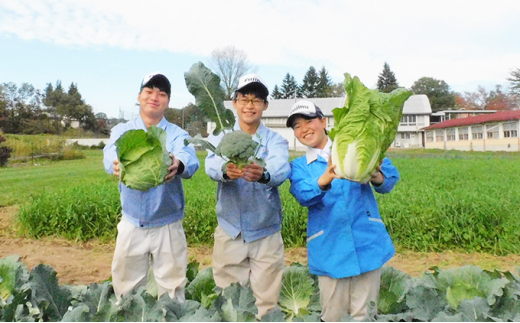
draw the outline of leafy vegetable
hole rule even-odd
[[[342,177],[357,182],[366,183],[374,169],[381,163],[388,148],[394,140],[401,117],[404,103],[413,93],[403,88],[399,88],[389,93],[382,93],[376,90],[371,90],[365,87],[356,76],[353,78],[346,72],[344,85],[347,93],[347,99],[344,107],[333,109],[335,127],[330,131],[330,136],[333,141],[331,153],[332,161],[336,166],[336,173]]]
[[[196,98],[196,104],[201,110],[204,115],[217,125],[213,133],[215,136],[225,129],[232,129],[235,122],[235,118],[232,111],[224,107],[224,102],[225,91],[220,85],[220,78],[200,62],[198,62],[191,67],[189,72],[185,73],[185,79],[188,90]],[[253,140],[251,135],[243,131],[230,131],[225,133],[217,148],[199,135],[184,141],[185,145],[191,144],[200,145],[205,149],[215,152],[218,156],[222,157],[227,161],[235,164],[241,169],[246,165],[255,162],[264,168],[265,164],[264,160],[256,157],[257,149],[261,145]]]
[[[207,118],[216,123],[216,127],[213,133],[214,135],[218,135],[223,129],[228,129],[234,126],[235,120],[234,113],[230,110],[225,108],[223,103],[225,95],[225,91],[220,85],[221,81],[220,78],[209,69],[205,67],[203,63],[199,62],[193,65],[187,73],[185,73],[185,80],[188,90],[195,98],[195,103]]]
[[[251,164],[252,160],[262,167],[266,166],[264,160],[256,157],[260,144],[253,140],[251,135],[238,129],[237,131],[229,132],[224,135],[221,141],[215,150],[215,154],[226,159],[231,163],[236,164],[239,169],[241,169],[246,165]]]
[[[141,129],[135,130],[130,130],[124,133],[116,142],[117,151],[120,164],[120,177],[122,182],[130,188],[142,191],[146,191],[163,183],[165,177],[168,173],[168,169],[172,162],[171,158],[166,148],[166,132],[162,129],[152,125],[147,132]]]
[[[314,281],[307,268],[300,265],[293,265],[285,268],[284,269],[282,284],[279,300],[279,305],[286,314],[286,319],[290,321],[296,317],[302,318],[310,313],[308,308],[311,303],[311,299],[317,288],[314,285]]]

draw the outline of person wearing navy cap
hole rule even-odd
[[[187,264],[188,259],[186,238],[182,224],[185,208],[185,203],[182,180],[191,178],[200,166],[193,145],[184,146],[184,140],[190,138],[189,134],[178,126],[167,121],[164,117],[164,113],[168,107],[171,93],[171,86],[167,77],[161,73],[157,72],[145,76],[141,83],[138,98],[140,107],[139,116],[134,120],[119,124],[112,129],[109,142],[104,149],[104,166],[107,173],[121,176],[115,141],[128,130],[141,129],[146,131],[152,126],[161,127],[166,133],[166,145],[172,159],[172,164],[163,184],[144,192],[127,187],[124,183],[120,182],[119,187],[122,210],[122,217],[117,227],[118,232],[112,265],[112,283],[116,297],[119,303],[123,295],[147,284],[148,274],[151,265],[158,289],[158,294],[168,293],[170,298],[184,301]]]

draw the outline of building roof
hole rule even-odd
[[[453,119],[448,120],[426,127],[422,130],[442,129],[454,127],[467,126],[477,124],[481,124],[485,123],[506,121],[513,120],[520,120],[520,110],[515,110],[513,111],[498,112],[491,114],[484,114],[470,117]]]
[[[404,104],[403,110],[403,114],[431,114],[432,112],[431,106],[429,100],[427,96],[423,94],[414,95],[410,96],[408,100]]]
[[[426,95],[412,95],[405,103],[403,109],[403,114],[431,114],[431,107],[428,99]],[[269,100],[269,104],[268,109],[263,112],[263,117],[287,117],[293,104],[301,99],[295,98],[297,99],[277,99]],[[345,97],[327,98],[316,98],[304,99],[312,102],[321,109],[325,116],[329,117],[333,116],[332,110],[339,107],[343,107],[346,100],[346,95]],[[232,101],[224,101],[224,106],[233,111],[236,116],[236,112],[232,105]]]

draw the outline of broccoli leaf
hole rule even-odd
[[[186,83],[188,90],[195,98],[195,103],[206,117],[217,124],[213,134],[218,135],[222,130],[232,128],[235,122],[235,118],[232,111],[224,107],[225,90],[220,85],[221,81],[219,77],[215,74],[202,63],[198,62],[193,65],[188,72],[184,74]]]

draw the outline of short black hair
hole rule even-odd
[[[249,84],[251,85],[246,86],[239,90],[235,91],[234,98],[234,100],[236,100],[238,95],[237,94],[239,93],[245,96],[249,94],[254,96],[262,100],[267,103],[268,92],[266,92],[262,86],[260,86],[253,84]]]
[[[171,85],[168,79],[165,77],[161,75],[156,75],[150,79],[146,84],[146,85],[142,86],[141,90],[142,92],[142,88],[146,87],[151,89],[156,88],[163,92],[167,93],[168,97],[169,98],[170,98],[171,92]]]

